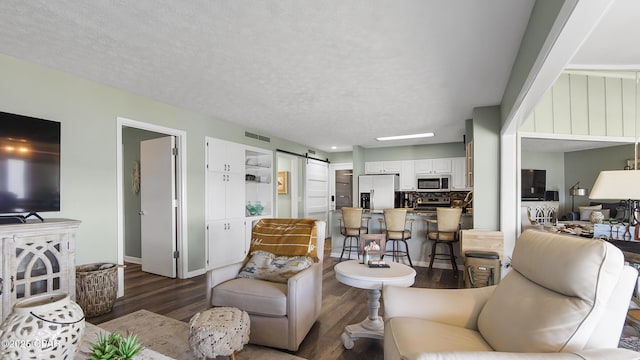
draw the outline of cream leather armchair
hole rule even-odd
[[[621,251],[606,241],[530,230],[523,233],[517,241],[512,258],[512,269],[498,285],[484,288],[464,289],[430,289],[383,287],[385,317],[384,351],[386,360],[405,359],[639,359],[640,353],[617,348],[632,292],[637,278],[637,270],[625,265]]]
[[[322,221],[316,221],[318,262],[288,279],[288,283],[279,283],[255,279],[241,278],[236,278],[243,265],[243,262],[212,270],[207,273],[207,300],[213,306],[231,306],[239,308],[247,312],[250,318],[250,343],[296,351],[319,316],[321,311],[322,295],[322,269],[324,242],[326,234],[326,223]]]

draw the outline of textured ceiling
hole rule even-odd
[[[586,40],[567,67],[579,69],[625,69],[640,70],[640,46],[638,46],[638,38],[640,34],[640,0],[615,0],[603,18],[596,26],[594,30]]]
[[[465,119],[471,118],[473,107],[499,105],[533,5],[533,0],[382,1],[350,0],[302,1],[298,0],[228,1],[195,0],[187,1],[152,0],[126,1],[28,0],[1,0],[0,5],[0,52],[217,118],[240,124],[252,131],[284,138],[325,151],[350,150],[352,145],[370,147],[462,141]],[[432,139],[379,143],[373,139],[380,136],[432,131],[437,135]]]

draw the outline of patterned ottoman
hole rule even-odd
[[[227,356],[234,360],[236,359],[236,352],[242,350],[244,345],[248,343],[250,330],[249,317],[246,312],[233,307],[215,307],[195,315],[190,319],[189,328],[189,344],[191,349],[196,356],[204,358],[213,358],[220,355]]]

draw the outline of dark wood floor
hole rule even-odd
[[[339,337],[346,325],[359,322],[367,317],[367,295],[365,290],[350,287],[340,283],[335,278],[334,265],[338,262],[336,258],[325,258],[323,274],[323,304],[321,316],[302,343],[295,355],[311,360],[330,359],[383,359],[382,341],[369,339],[357,340],[353,349],[345,350]],[[111,313],[87,319],[94,325],[143,309],[187,322],[195,313],[208,309],[205,299],[206,280],[204,275],[188,279],[172,279],[142,272],[139,265],[127,264],[125,271],[125,296],[117,300]],[[430,271],[426,268],[416,267],[417,275],[414,287],[447,288],[457,288],[463,286],[462,274],[456,278],[452,270],[434,269]],[[329,243],[324,253],[328,256],[330,245]]]

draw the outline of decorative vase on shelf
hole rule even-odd
[[[85,318],[82,308],[76,303],[71,300],[67,294],[59,292],[53,292],[29,297],[17,302],[14,307],[13,311],[0,326],[0,355],[0,359],[73,359],[76,351],[80,345],[85,325]]]
[[[264,208],[264,207],[259,200],[255,206],[255,210],[257,214],[258,215],[262,215]]]
[[[248,201],[246,207],[247,211],[249,215],[256,215],[256,208],[252,205],[250,201]]]
[[[602,223],[604,219],[604,215],[602,212],[598,211],[592,211],[590,215],[590,222],[593,224],[598,224]]]

